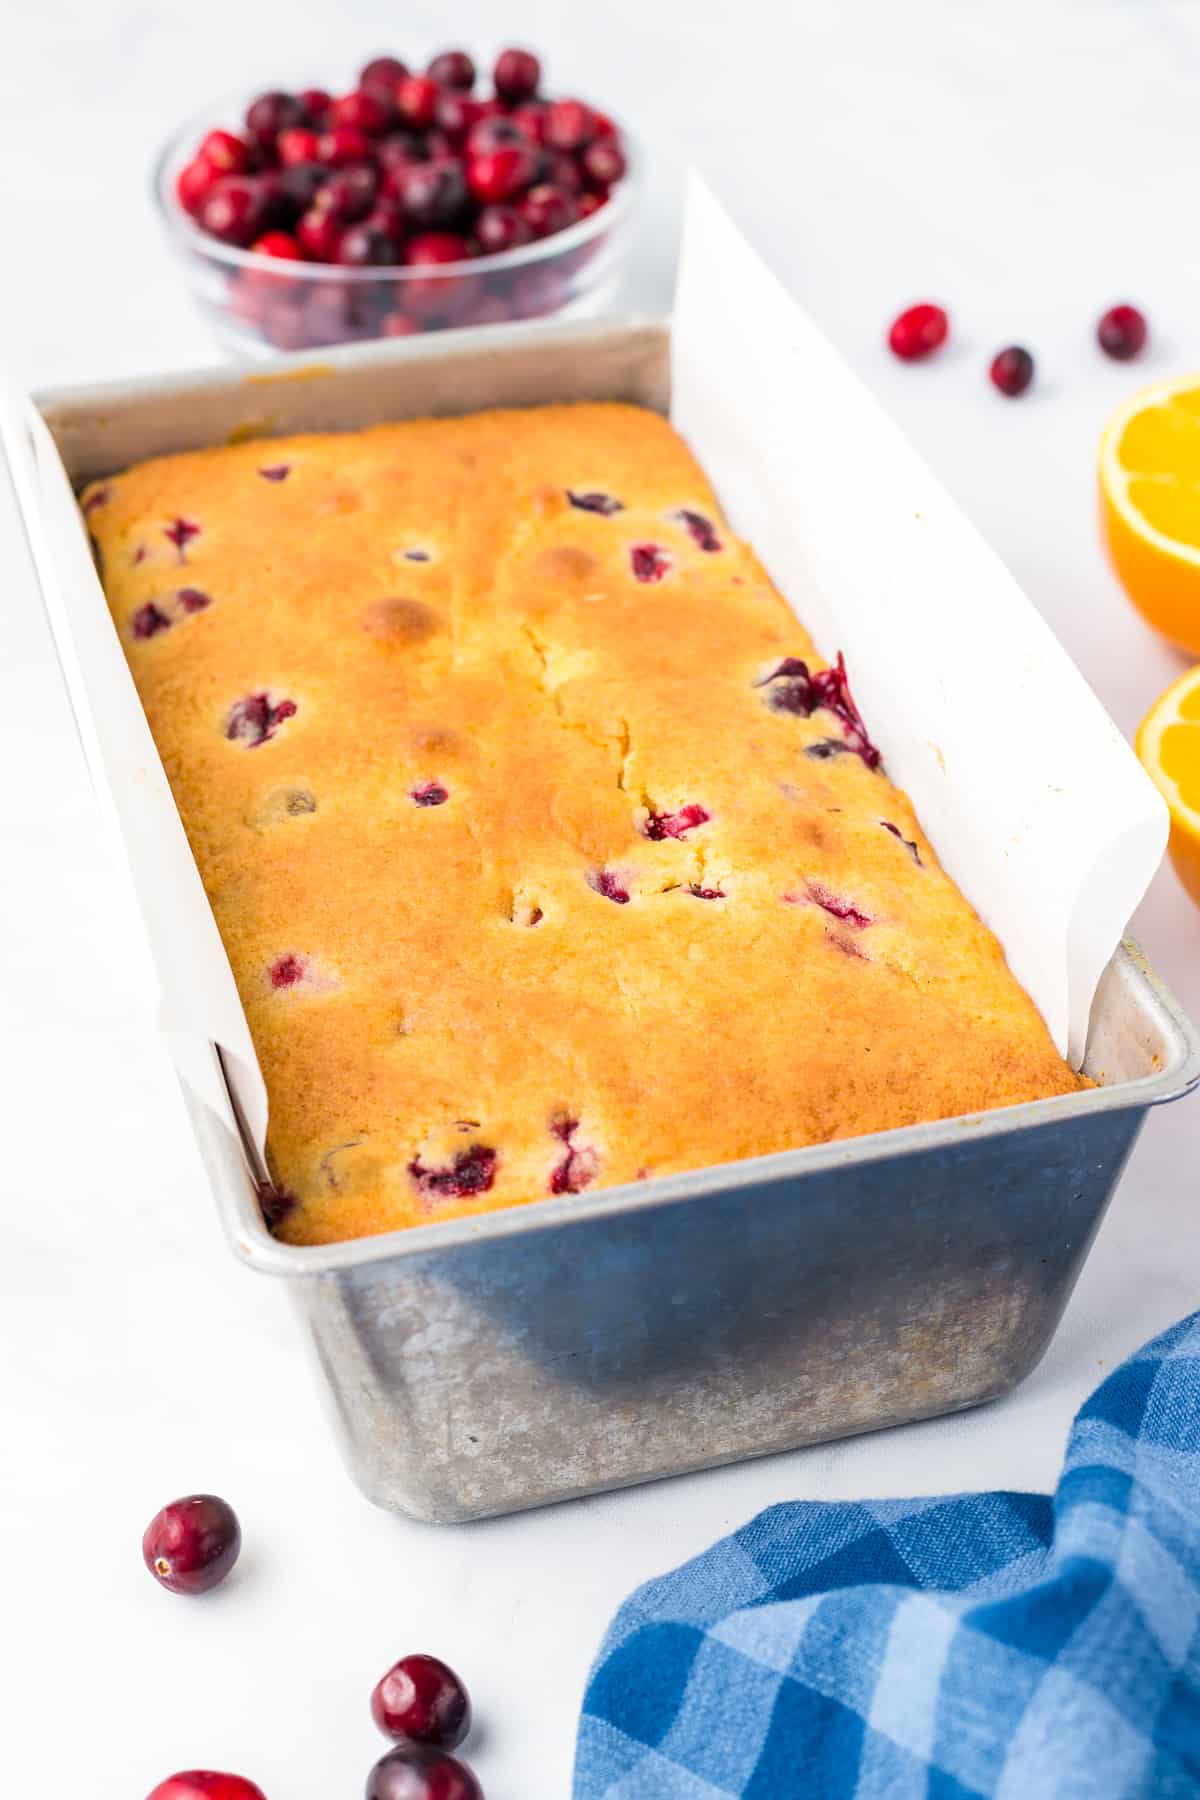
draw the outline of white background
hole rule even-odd
[[[170,1069],[151,1027],[141,944],[121,880],[102,840],[6,482],[0,475],[0,1087],[5,1100],[0,1318],[2,1607],[17,1665],[6,1681],[5,1791],[139,1800],[170,1770],[197,1764],[245,1771],[275,1800],[356,1796],[379,1746],[365,1709],[371,1682],[396,1653],[429,1648],[462,1668],[483,1721],[472,1748],[490,1800],[563,1800],[585,1668],[613,1609],[632,1586],[777,1500],[1052,1484],[1074,1406],[1123,1353],[1198,1303],[1200,1243],[1194,1208],[1197,1107],[1184,1103],[1151,1120],[1050,1354],[1018,1394],[978,1413],[480,1527],[434,1530],[374,1512],[342,1473],[283,1291],[236,1268],[221,1243]],[[1200,155],[1200,6],[1193,0],[830,0],[826,1],[604,0],[604,5],[458,2],[451,38],[477,48],[526,41],[546,52],[554,85],[591,94],[637,123],[653,173],[632,304],[666,305],[682,168],[698,160],[749,234],[901,422],[1026,586],[1126,731],[1181,664],[1140,625],[1106,570],[1096,541],[1092,469],[1102,419],[1140,379],[1200,365],[1200,255],[1195,227]],[[443,44],[442,8],[211,0],[202,5],[14,3],[0,60],[1,346],[18,379],[46,383],[199,362],[214,356],[159,244],[145,193],[148,157],[175,118],[232,85],[321,78],[383,49],[416,54]],[[213,1599],[193,1604],[161,1593],[140,1566],[139,1532],[162,1500],[201,1487],[225,1493],[241,1511],[248,1544],[237,1576]],[[1200,922],[1167,869],[1136,922],[1145,946],[1187,1006],[1200,1012]],[[902,369],[881,350],[881,327],[898,304],[928,294],[951,306],[956,339],[935,367]],[[1119,297],[1142,302],[1154,325],[1154,352],[1134,371],[1103,361],[1090,340],[1094,316]],[[994,396],[983,375],[989,351],[1015,338],[1038,356],[1038,388],[1016,405]]]

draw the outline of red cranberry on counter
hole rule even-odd
[[[1034,359],[1027,350],[1020,346],[1012,345],[998,352],[991,363],[989,373],[993,385],[1007,397],[1018,397],[1028,389],[1034,377]]]
[[[368,1777],[364,1800],[484,1800],[483,1791],[472,1772],[456,1758],[443,1752],[415,1744],[404,1744],[392,1749],[376,1764]]]
[[[191,1595],[203,1593],[217,1586],[232,1571],[241,1547],[240,1525],[232,1508],[218,1496],[199,1494],[177,1500],[164,1507],[153,1519],[143,1535],[143,1558],[148,1569],[163,1586],[172,1592]]]
[[[890,327],[888,338],[889,346],[899,359],[909,361],[922,359],[940,348],[948,336],[949,322],[945,310],[936,304],[926,302],[913,305],[898,315]]]
[[[503,51],[497,59],[493,72],[493,81],[497,95],[508,104],[514,104],[531,98],[536,94],[541,78],[540,62],[534,54],[519,48],[511,48]]]
[[[1146,319],[1139,309],[1127,302],[1109,308],[1097,323],[1097,340],[1105,354],[1116,360],[1130,360],[1139,354],[1147,341],[1148,329]]]
[[[371,1713],[380,1729],[396,1739],[414,1742],[453,1751],[467,1737],[471,1720],[469,1696],[459,1677],[439,1658],[416,1653],[399,1659],[377,1684],[371,1698]],[[445,790],[431,783],[420,794],[436,789],[437,798],[418,799],[418,804],[438,804],[446,798]]]
[[[427,74],[439,86],[468,92],[473,88],[476,76],[475,64],[469,54],[460,50],[451,50],[435,56],[428,65]]]
[[[146,1800],[266,1800],[263,1792],[256,1784],[241,1776],[210,1771],[195,1770],[171,1776],[154,1788]]]

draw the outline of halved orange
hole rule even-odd
[[[1178,646],[1200,655],[1200,373],[1144,388],[1112,416],[1104,430],[1100,453],[1100,485],[1103,528],[1115,568],[1132,602],[1147,621]]]
[[[1179,877],[1193,899],[1200,905],[1200,665],[1183,674],[1162,694],[1140,726],[1136,739],[1137,756],[1166,799],[1171,814],[1170,854]]]

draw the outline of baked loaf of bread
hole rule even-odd
[[[748,548],[733,537],[695,460],[664,420],[632,406],[574,405],[410,422],[355,433],[250,443],[156,459],[93,487],[82,497],[114,619],[229,953],[270,1096],[268,1221],[283,1239],[312,1245],[1071,1091],[1078,1086],[992,936],[943,871],[905,796],[890,784],[839,665],[827,666]]]

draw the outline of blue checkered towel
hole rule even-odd
[[[577,1756],[575,1800],[793,1800],[1044,1800],[1136,1800],[1200,1796],[1200,1312],[1150,1343],[1106,1380],[1077,1415],[1055,1497],[1015,1492],[861,1504],[794,1503],[774,1507],[688,1564],[638,1591],[622,1606],[587,1685]]]

